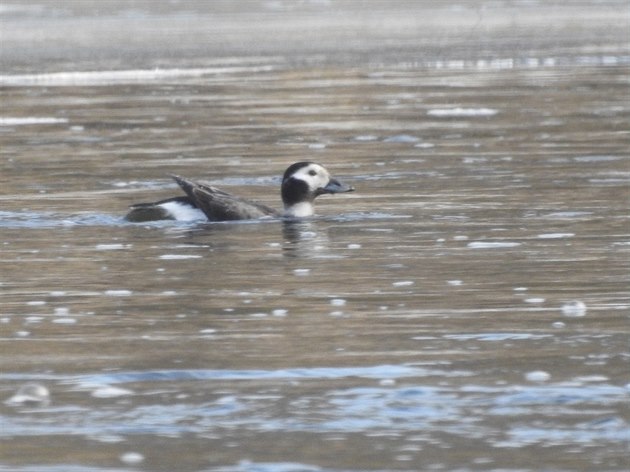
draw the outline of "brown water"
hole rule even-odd
[[[51,402],[38,404],[0,403],[1,471],[205,470],[216,471],[496,470],[507,471],[627,470],[629,438],[630,186],[628,70],[627,13],[613,0],[591,10],[577,2],[530,4],[473,2],[481,35],[464,28],[471,17],[424,2],[375,3],[380,9],[352,11],[352,2],[311,1],[291,8],[282,2],[253,2],[254,13],[230,11],[226,2],[191,3],[194,15],[169,2],[136,2],[136,10],[115,10],[117,2],[100,2],[105,11],[52,10],[36,3],[9,2],[2,15],[6,44],[22,46],[23,55],[2,46],[0,133],[2,190],[0,216],[1,359],[0,394],[7,401],[23,383],[40,383],[50,390]],[[320,162],[357,192],[318,199],[318,217],[301,222],[189,223],[129,224],[122,219],[129,204],[178,194],[169,173],[205,180],[233,192],[279,207],[279,177],[290,162],[309,159]],[[167,24],[171,35],[228,17],[217,35],[240,34],[231,49],[201,44],[198,58],[193,47],[169,48],[155,39],[155,20]],[[354,59],[334,54],[343,39],[324,35],[319,48],[302,49],[300,25],[321,31],[331,18],[348,27]],[[84,55],[93,25],[122,24],[121,35],[139,37],[117,56],[118,35],[102,40],[96,57]],[[295,43],[282,46],[245,28],[260,10],[270,16]],[[411,28],[424,20],[403,14],[411,7],[449,25],[435,37]],[[537,47],[519,55],[518,43],[531,32]],[[82,42],[70,47],[58,37],[59,25]],[[512,18],[514,29],[496,26],[503,17]],[[410,39],[431,51],[427,60]],[[378,41],[385,30],[392,44]]]

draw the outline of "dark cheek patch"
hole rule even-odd
[[[301,180],[289,178],[282,185],[281,194],[282,192],[282,198],[285,205],[290,206],[305,201],[313,200],[309,194],[309,188],[307,183]]]

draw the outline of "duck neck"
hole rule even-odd
[[[304,217],[313,216],[314,212],[313,206],[311,202],[304,201],[289,206],[285,205],[284,211],[284,215],[290,217]]]

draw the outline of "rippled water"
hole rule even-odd
[[[358,25],[347,15],[348,4],[313,0],[293,9],[281,2],[249,3],[320,31],[329,13],[352,30],[366,24],[378,28],[348,46],[359,54],[351,61],[322,39],[322,49],[300,56],[302,38],[290,27],[280,32],[298,41],[269,53],[277,38],[249,44],[256,32],[241,31],[251,17],[228,16],[252,54],[200,44],[225,55],[194,57],[194,49],[158,56],[163,47],[147,24],[171,20],[173,33],[225,14],[225,2],[189,4],[209,16],[166,11],[169,2],[138,3],[138,10],[107,11],[115,2],[101,3],[105,17],[10,2],[0,13],[12,41],[24,46],[24,57],[2,50],[0,130],[2,192],[0,214],[1,361],[0,368],[2,471],[210,470],[215,471],[495,470],[627,470],[629,438],[630,191],[628,49],[609,13],[622,4],[610,1],[584,30],[571,27],[581,10],[549,9],[565,22],[536,37],[536,47],[521,55],[505,48],[526,36],[533,7],[513,1],[500,7],[477,1],[486,42],[460,44],[463,18],[416,1],[379,4],[385,17],[399,22],[405,7],[454,20],[439,37],[415,37],[429,52],[423,61],[406,28],[399,30],[362,11]],[[178,194],[171,172],[205,181],[279,207],[279,177],[289,163],[305,159],[319,161],[357,192],[318,198],[318,216],[301,222],[174,223],[132,224],[122,219],[128,205]],[[96,59],[77,46],[75,63],[61,60],[64,43],[54,33],[61,22],[79,25],[67,34],[90,41],[89,27],[111,21],[137,28],[141,39],[115,58],[116,36],[106,39]],[[51,396],[34,402],[13,396],[21,385],[45,385]],[[489,20],[510,10],[518,27],[509,34]],[[36,48],[35,31],[51,40],[48,48]],[[381,27],[391,34],[392,44],[379,42]]]

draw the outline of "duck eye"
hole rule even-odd
[[[317,174],[318,173],[314,170],[310,170],[309,173],[310,176],[316,176]]]

